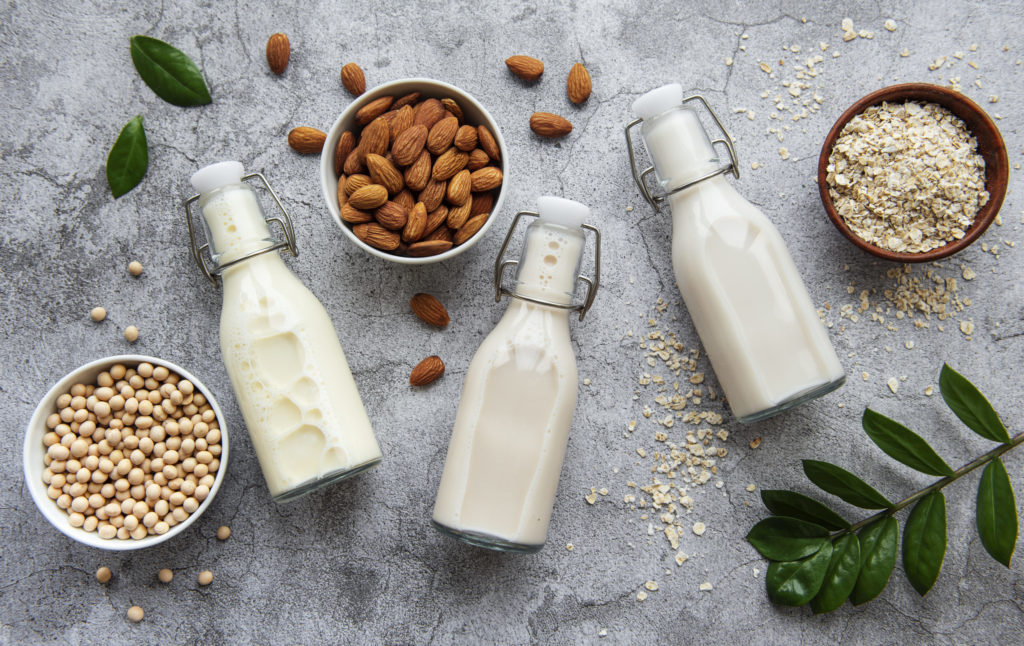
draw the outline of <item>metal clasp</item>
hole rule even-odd
[[[600,232],[596,227],[586,224],[580,225],[584,229],[593,232],[595,239],[594,272],[593,279],[581,274],[577,276],[577,281],[583,281],[587,286],[587,293],[581,304],[562,304],[518,294],[502,285],[505,268],[509,266],[516,266],[520,263],[516,260],[502,260],[509,245],[517,225],[524,216],[539,218],[538,212],[525,211],[517,213],[501,246],[495,262],[494,273],[495,301],[499,302],[503,294],[522,300],[533,303],[566,310],[579,311],[579,318],[581,322],[593,304],[600,281],[600,257],[601,237]]]
[[[196,235],[196,226],[193,221],[191,205],[200,199],[200,195],[195,195],[187,199],[184,203],[185,215],[189,233],[190,245],[192,256],[206,277],[216,286],[218,277],[225,269],[261,254],[282,249],[288,249],[293,256],[298,256],[292,220],[275,192],[261,173],[252,173],[241,177],[242,181],[253,179],[258,179],[269,193],[275,204],[283,217],[272,217],[265,219],[268,223],[273,222],[278,224],[282,229],[286,238],[286,242],[278,242],[268,247],[251,252],[224,264],[219,266],[211,259],[212,266],[208,265],[204,251],[210,254],[209,242],[199,245]]]
[[[680,105],[695,101],[703,105],[724,137],[715,139],[711,141],[713,147],[717,144],[722,144],[726,146],[730,162],[715,170],[661,195],[652,194],[646,183],[647,176],[656,171],[653,164],[642,171],[637,168],[637,162],[630,130],[644,121],[638,118],[626,125],[625,132],[629,161],[633,178],[643,197],[656,211],[660,211],[660,205],[665,199],[698,183],[724,173],[731,172],[736,178],[740,177],[738,160],[732,143],[733,139],[726,129],[717,115],[702,95],[693,95],[683,99]]]

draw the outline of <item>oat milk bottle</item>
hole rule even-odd
[[[785,244],[774,225],[726,181],[724,173],[731,170],[738,176],[738,167],[728,133],[714,142],[726,145],[732,162],[723,166],[691,103],[698,100],[711,110],[700,96],[684,100],[681,86],[675,83],[652,91],[637,99],[631,107],[638,119],[626,127],[630,158],[634,157],[628,130],[641,124],[641,133],[665,197],[652,197],[643,181],[644,175],[633,166],[634,178],[652,207],[667,201],[671,208],[673,220],[672,256],[676,280],[692,319],[734,415],[743,423],[765,418],[837,389],[845,380],[843,370]],[[719,118],[710,112],[720,129]]]
[[[433,514],[433,527],[465,542],[494,550],[525,553],[539,550],[545,541],[577,397],[577,368],[569,331],[570,310],[588,311],[599,281],[600,241],[596,228],[583,224],[590,211],[585,205],[555,197],[540,197],[538,214],[518,214],[495,263],[497,292],[513,296],[503,317],[483,342],[471,362],[465,380]],[[518,264],[514,290],[508,291],[500,286],[503,267],[502,257],[517,223],[523,215],[539,216],[527,229],[524,251]],[[595,280],[578,276],[587,229],[596,234]],[[583,305],[572,305],[578,278],[590,285]]]
[[[383,458],[330,318],[320,302],[287,267],[278,253],[284,247],[296,253],[291,221],[261,174],[243,177],[242,163],[222,162],[200,169],[190,179],[199,194],[185,203],[193,254],[201,269],[215,283],[219,275],[224,290],[220,330],[222,357],[273,500],[282,503],[376,466]],[[285,217],[266,219],[253,190],[243,179],[259,178]],[[213,266],[209,266],[197,241],[189,206],[193,200],[199,203]],[[284,230],[288,242],[274,242],[267,223],[276,221]]]

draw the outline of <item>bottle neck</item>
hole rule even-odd
[[[525,245],[517,269],[514,294],[562,305],[569,305],[573,298],[584,247],[585,237],[581,229],[538,220],[532,223],[527,230]]]
[[[202,195],[199,202],[203,217],[212,258],[217,265],[221,266],[255,252],[263,250],[275,244],[268,228],[264,213],[252,189],[247,185],[241,183],[225,185]]]
[[[659,182],[665,191],[670,191],[695,180],[715,170],[720,164],[720,159],[695,112],[687,106],[679,106],[643,121],[642,133],[647,149],[654,164]]]

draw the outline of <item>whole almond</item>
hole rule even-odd
[[[408,219],[408,212],[405,207],[392,201],[388,201],[377,208],[374,215],[378,223],[388,230],[397,231],[404,228]]]
[[[353,227],[353,232],[359,240],[375,248],[386,251],[392,251],[398,248],[401,242],[399,234],[393,231],[387,230],[375,222],[369,222],[371,223],[357,224]]]
[[[402,173],[389,161],[384,157],[378,154],[367,154],[365,162],[373,182],[384,186],[388,191],[389,195],[394,195],[401,191],[404,186],[404,181]]]
[[[515,55],[506,59],[505,63],[509,70],[519,78],[529,81],[533,81],[539,78],[543,74],[544,68],[543,62],[535,58],[523,55]]]
[[[346,202],[341,208],[340,215],[342,220],[351,224],[360,224],[374,221],[373,213],[372,213],[354,208],[351,204]]]
[[[439,156],[435,161],[432,172],[433,179],[440,181],[448,180],[465,167],[468,162],[468,154],[452,147]]]
[[[355,147],[355,135],[350,131],[344,131],[340,136],[335,150],[334,165],[335,174],[341,175],[344,163],[348,156]]]
[[[466,202],[469,198],[471,189],[471,176],[469,170],[463,169],[454,175],[447,186],[447,202],[456,206],[460,206]]]
[[[412,209],[416,202],[414,196],[408,189],[404,189],[397,194],[393,199],[393,201],[401,205],[408,210]]]
[[[350,195],[357,190],[372,183],[370,177],[364,174],[355,174],[353,175],[347,176],[345,187],[346,194]]]
[[[488,219],[489,214],[483,214],[472,217],[461,227],[455,232],[453,241],[456,245],[460,245],[464,243],[477,233]]]
[[[477,127],[478,133],[479,146],[493,161],[500,161],[501,157],[500,149],[493,135],[486,126],[482,125]]]
[[[414,119],[414,124],[423,125],[429,129],[444,117],[446,116],[447,112],[439,100],[430,97],[418,105],[415,110]]]
[[[419,387],[427,385],[444,375],[445,365],[439,356],[433,355],[422,360],[411,372],[409,381],[412,386]]]
[[[417,241],[424,236],[428,217],[426,209],[422,202],[418,202],[409,210],[407,221],[402,231],[401,236],[404,243],[412,243]]]
[[[432,153],[436,155],[440,155],[448,149],[451,145],[458,128],[458,120],[453,116],[448,116],[440,120],[430,129],[426,145],[427,149]]]
[[[469,125],[463,125],[457,130],[452,144],[461,151],[468,152],[476,148],[478,141],[477,129]]]
[[[342,67],[340,75],[341,81],[346,90],[354,96],[359,96],[365,92],[366,88],[366,84],[364,72],[358,64],[351,62]]]
[[[568,98],[575,104],[580,104],[586,101],[590,96],[592,89],[591,77],[585,67],[580,63],[575,63],[568,74],[567,84]]]
[[[462,109],[454,99],[448,98],[442,98],[441,102],[443,106],[452,116],[456,117],[459,123],[461,124],[464,117]]]
[[[276,33],[271,35],[267,42],[266,49],[266,56],[268,64],[274,74],[279,75],[284,72],[288,64],[290,57],[290,45],[288,37],[282,33]]]
[[[394,100],[392,96],[382,96],[368,103],[358,110],[355,116],[356,121],[359,125],[363,126],[371,122],[386,112],[389,108]]]
[[[454,238],[452,229],[445,225],[442,225],[423,238],[422,241],[432,241],[439,240],[453,243]]]
[[[347,197],[348,195],[345,189],[347,178],[343,173],[339,178],[336,187],[336,195],[339,209],[347,203]]]
[[[564,118],[556,114],[543,112],[535,112],[530,118],[530,127],[538,135],[551,138],[563,137],[572,131],[572,124]]]
[[[401,132],[394,142],[391,150],[395,163],[399,166],[405,167],[410,165],[417,160],[424,148],[428,134],[428,128],[420,124],[415,124]]]
[[[449,211],[447,207],[443,205],[428,213],[427,220],[423,236],[425,237],[435,232],[440,226],[446,222]]]
[[[388,150],[390,133],[390,127],[386,119],[382,117],[378,117],[363,129],[359,143],[359,147],[364,157],[370,154],[374,154],[383,156]]]
[[[301,154],[313,154],[321,152],[326,140],[326,134],[320,130],[309,127],[301,126],[293,129],[289,132],[288,139],[288,145]]]
[[[423,202],[429,212],[435,210],[441,203],[446,193],[446,182],[436,180],[431,178],[426,187],[421,191],[417,197],[417,201]]]
[[[471,183],[472,191],[486,191],[494,189],[500,186],[503,178],[501,170],[496,167],[488,166],[471,173]]]
[[[459,229],[466,224],[469,219],[472,205],[468,199],[463,205],[449,208],[448,215],[446,222],[447,226],[452,229]]]
[[[349,195],[349,203],[355,208],[362,210],[376,209],[387,201],[388,195],[387,189],[383,186],[376,184],[369,184],[358,189]]]
[[[407,105],[400,107],[397,111],[393,111],[395,116],[390,120],[390,139],[393,143],[401,133],[413,124],[413,108]]]
[[[432,158],[428,150],[422,150],[416,161],[405,170],[404,177],[406,186],[413,190],[419,191],[425,188],[431,177]]]
[[[423,240],[415,243],[410,244],[407,250],[407,255],[413,257],[423,257],[436,255],[447,251],[453,247],[453,242],[450,240]]]
[[[492,192],[476,192],[471,194],[472,204],[470,214],[471,217],[484,213],[491,213],[494,202],[494,196]]]
[[[362,173],[366,170],[364,163],[364,155],[359,146],[357,145],[349,154],[343,165],[343,172],[349,176]]]
[[[476,148],[469,153],[469,159],[467,163],[467,168],[472,171],[477,170],[486,166],[490,163],[491,159],[482,149]]]
[[[392,106],[393,109],[399,109],[407,105],[412,106],[420,99],[420,92],[412,92],[401,97],[394,102]]]
[[[410,307],[415,315],[427,324],[439,327],[446,327],[450,322],[450,317],[444,305],[434,295],[423,293],[416,293],[410,301]]]

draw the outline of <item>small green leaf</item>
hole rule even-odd
[[[186,54],[165,42],[148,36],[138,35],[131,38],[130,47],[132,60],[138,73],[149,87],[164,100],[177,106],[191,106],[207,104],[212,100],[200,70]]]
[[[865,432],[887,455],[909,467],[926,474],[937,476],[952,476],[953,471],[925,440],[908,428],[889,418],[868,408],[863,415],[862,422]]]
[[[852,505],[866,509],[881,509],[891,507],[892,503],[872,487],[853,474],[839,467],[827,462],[811,460],[803,460],[803,466],[806,476],[816,485],[825,491],[837,496]]]
[[[141,180],[144,176],[148,167],[148,150],[142,115],[138,115],[127,123],[122,129],[108,155],[106,167],[106,175],[113,197],[118,198],[133,189]]]
[[[833,552],[821,589],[811,602],[811,607],[815,614],[827,613],[837,609],[846,601],[853,589],[857,579],[861,564],[860,555],[860,545],[857,536],[853,534],[846,534],[833,543]]]
[[[873,599],[885,589],[897,559],[899,533],[897,520],[890,515],[865,527],[858,535],[861,548],[861,568],[849,600],[855,605],[860,605]]]
[[[1010,438],[1006,428],[985,396],[968,380],[945,363],[940,374],[939,385],[943,399],[958,418],[973,431],[985,438],[995,442],[1010,443]]]
[[[795,561],[772,562],[766,570],[766,587],[769,598],[773,603],[790,606],[800,606],[809,602],[818,592],[822,586],[833,551],[832,543],[827,541],[817,551],[803,560]]]
[[[760,521],[751,529],[746,538],[765,558],[777,561],[796,561],[817,552],[828,540],[829,532],[825,527],[794,518],[782,516],[774,516]]]
[[[941,491],[936,491],[921,499],[914,507],[907,519],[903,537],[903,562],[906,575],[917,592],[924,597],[934,584],[941,569],[946,549],[946,509],[944,496]]]
[[[812,498],[796,492],[783,490],[762,490],[761,495],[762,501],[771,513],[780,516],[787,516],[821,525],[831,530],[840,530],[850,527],[850,524],[837,513],[822,503]]]
[[[1005,467],[998,457],[984,469],[979,485],[977,501],[977,527],[983,545],[990,555],[1008,568],[1015,548],[1018,531],[1017,509],[1013,489]]]

